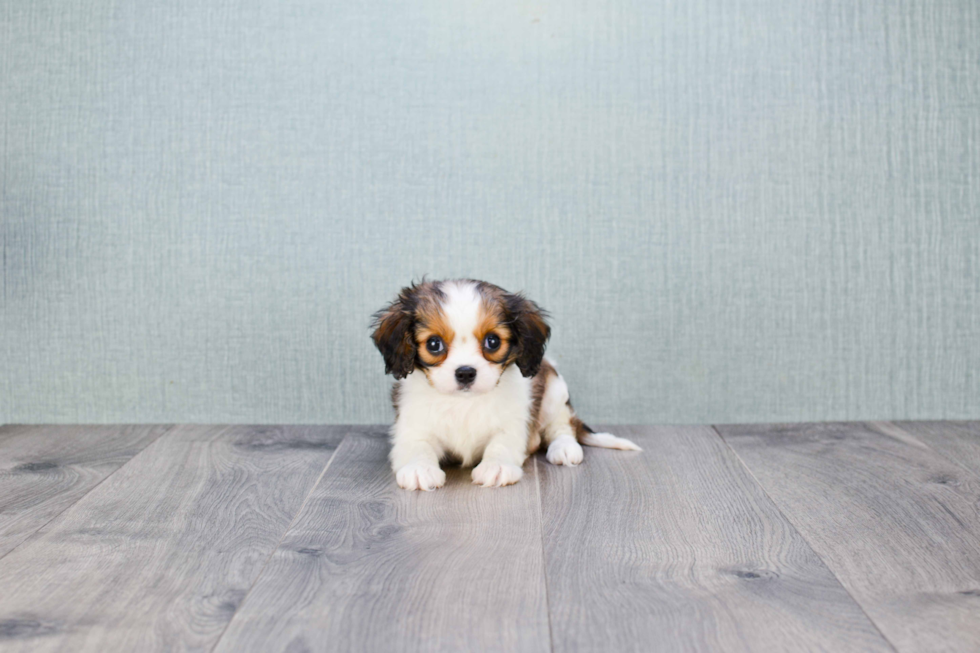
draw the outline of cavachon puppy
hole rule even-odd
[[[402,289],[395,301],[374,315],[373,341],[384,357],[386,371],[397,379],[391,393],[397,418],[391,430],[393,447],[389,458],[399,486],[409,490],[431,490],[443,486],[446,478],[439,462],[455,461],[472,467],[472,482],[485,487],[499,487],[519,482],[526,457],[546,445],[548,462],[558,465],[577,465],[584,459],[581,444],[615,449],[640,450],[633,442],[607,433],[595,433],[577,417],[570,402],[567,384],[543,353],[550,333],[546,312],[530,300],[485,282],[472,280],[424,281]]]

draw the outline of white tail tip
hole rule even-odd
[[[582,443],[589,446],[612,449],[638,451],[642,450],[639,446],[629,440],[615,436],[609,433],[590,433],[583,436]]]

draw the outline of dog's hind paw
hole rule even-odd
[[[554,465],[559,465],[574,466],[580,464],[583,460],[584,456],[582,448],[575,438],[569,435],[563,435],[555,439],[549,446],[546,455],[547,460]]]

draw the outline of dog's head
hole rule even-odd
[[[415,283],[403,289],[391,304],[375,314],[373,341],[384,357],[387,372],[400,379],[420,369],[434,388],[445,393],[484,393],[494,388],[505,369],[514,363],[525,377],[533,376],[539,370],[550,333],[545,311],[522,295],[509,293],[490,283],[468,280]]]

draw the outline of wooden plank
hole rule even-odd
[[[613,431],[640,444],[642,453],[587,449],[585,462],[577,468],[556,467],[540,461],[546,563],[554,651],[785,651],[808,650],[857,651],[892,650],[872,623],[710,427],[618,427]]]
[[[720,431],[778,505],[857,600],[888,639],[901,651],[953,650],[980,651],[980,485],[974,475],[957,466],[901,430],[884,425],[854,423],[720,427]]]
[[[0,561],[0,646],[3,650],[140,651],[210,648],[217,640],[329,460],[344,430],[324,427],[222,427],[180,426],[165,434],[27,542]]]
[[[431,493],[399,490],[387,463],[388,445],[379,428],[376,436],[349,436],[218,645],[217,651],[323,650],[340,651],[548,651],[549,645],[545,587],[542,566],[539,516],[533,464],[525,465],[526,477],[514,487],[488,489],[472,486],[468,470],[447,469],[447,486]]]
[[[73,504],[122,465],[145,448],[170,427],[163,426],[35,426],[10,425],[0,427],[0,558],[18,546],[45,524]]]
[[[980,475],[980,421],[965,422],[939,421],[924,421],[920,422],[891,422],[892,428],[898,428],[910,434],[953,462],[974,473]],[[881,428],[887,428],[888,424],[880,424]]]

